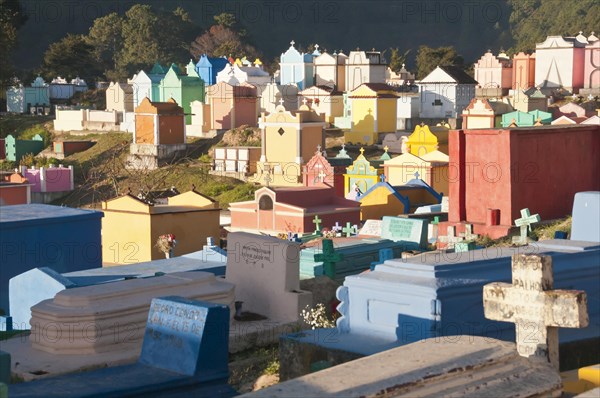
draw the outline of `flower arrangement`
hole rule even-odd
[[[323,238],[327,238],[329,239],[337,237],[337,233],[335,230],[331,230],[327,228],[323,228],[322,233]]]
[[[160,235],[158,239],[157,238],[156,246],[159,250],[167,255],[171,253],[172,249],[173,250],[177,243],[175,239],[175,235],[171,234],[163,234],[165,235]]]
[[[317,328],[330,328],[335,327],[335,321],[328,318],[326,309],[324,304],[318,303],[315,308],[311,308],[307,305],[305,309],[301,311],[301,316],[305,323],[310,326],[313,330]]]

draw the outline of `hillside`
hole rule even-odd
[[[250,199],[257,187],[231,178],[208,175],[210,164],[207,160],[206,155],[209,149],[216,144],[218,140],[200,140],[192,141],[184,158],[157,170],[149,171],[136,171],[128,170],[124,167],[131,140],[131,133],[114,133],[64,134],[52,131],[52,122],[47,122],[47,118],[40,118],[21,115],[3,117],[0,121],[0,136],[11,134],[27,139],[32,132],[46,134],[49,142],[54,139],[71,140],[90,140],[97,143],[86,151],[69,156],[59,162],[64,165],[73,165],[76,185],[75,190],[52,204],[74,207],[100,207],[101,202],[129,192],[137,195],[141,190],[148,191],[167,189],[175,186],[181,193],[195,186],[198,191],[219,201],[223,209],[231,202]],[[16,166],[13,162],[0,161],[0,170],[11,170]],[[36,158],[37,165],[47,164],[48,160]]]

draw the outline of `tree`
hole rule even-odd
[[[0,0],[0,52],[3,56],[0,56],[0,84],[3,88],[9,85],[14,73],[14,70],[10,55],[17,45],[17,30],[23,25],[27,19],[18,0]]]
[[[223,13],[213,17],[214,20],[217,25],[232,29],[236,28],[237,22],[237,21],[234,15],[230,13]]]
[[[66,37],[55,43],[51,44],[44,54],[44,61],[42,67],[42,71],[47,79],[51,79],[59,76],[67,79],[71,79],[78,76],[88,80],[92,80],[101,72],[95,58],[94,48],[89,44],[83,35],[78,35],[68,34]]]
[[[207,54],[216,57],[224,56],[241,57],[245,56],[250,59],[259,56],[258,50],[252,46],[244,42],[238,33],[222,25],[213,25],[208,31],[195,39],[191,44],[190,52],[194,57],[198,58],[203,54]]]
[[[188,54],[189,44],[193,25],[187,13],[179,6],[173,13],[155,13],[150,6],[137,4],[133,6],[126,12],[122,27],[123,46],[117,60],[117,68],[124,71],[129,75],[158,61],[164,64],[169,64],[181,59]]]
[[[422,79],[425,77],[438,66],[447,65],[451,65],[458,66],[464,69],[464,60],[456,51],[454,47],[450,46],[444,47],[432,48],[424,45],[420,46],[416,57],[417,79]]]
[[[398,48],[391,48],[390,62],[389,66],[393,72],[398,73],[402,68],[406,61],[408,55],[411,51],[410,49],[401,54]]]
[[[112,13],[95,20],[86,38],[87,42],[94,48],[94,53],[99,62],[100,66],[106,77],[110,76],[113,77],[119,75],[117,63],[117,59],[123,47],[123,39],[122,34],[123,22],[123,18],[116,13]]]
[[[512,9],[509,19],[511,32],[514,40],[513,52],[522,51],[534,51],[536,43],[544,41],[548,35],[557,35],[572,36],[577,34],[580,30],[586,33],[586,37],[592,31],[598,29],[598,22],[600,18],[600,8],[597,0],[582,0],[566,3],[560,0],[507,0]]]

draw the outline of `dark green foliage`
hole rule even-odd
[[[406,62],[408,56],[411,51],[410,49],[401,54],[398,48],[391,48],[390,62],[389,66],[393,72],[398,73]]]
[[[438,66],[453,65],[466,69],[465,67],[463,58],[458,54],[455,48],[451,46],[432,48],[423,45],[419,47],[416,59],[417,74],[416,79],[422,79],[425,77]]]
[[[507,0],[512,9],[509,20],[514,44],[511,52],[535,50],[535,44],[544,41],[550,35],[576,36],[582,30],[587,37],[593,30],[598,31],[600,18],[600,2],[596,0],[580,0],[574,1],[552,0]]]
[[[8,84],[14,73],[14,69],[11,58],[11,54],[17,45],[17,31],[25,22],[27,18],[24,14],[19,0],[0,0],[0,86],[4,87]]]
[[[44,56],[44,62],[42,68],[43,73],[47,80],[54,78],[58,76],[68,79],[72,79],[78,76],[83,77],[94,76],[101,72],[95,62],[94,47],[89,44],[83,35],[74,35],[70,34],[58,42],[51,44]]]

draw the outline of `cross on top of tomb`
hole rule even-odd
[[[418,171],[417,170],[414,174],[415,178],[418,179],[420,178],[420,175]]]
[[[312,221],[316,226],[315,234],[316,233],[321,231],[320,225],[322,222],[322,220],[317,216],[319,215],[315,215],[314,220]]]
[[[317,152],[315,153],[320,154],[321,152],[321,148],[322,148],[320,144],[318,144],[317,147]]]
[[[284,100],[285,99],[281,98],[280,97],[279,104],[283,106],[284,102]]]
[[[381,174],[380,176],[380,180],[381,182],[385,182],[386,178],[385,174]]]
[[[332,228],[333,231],[338,232],[342,231],[342,227],[343,228],[340,224],[339,226],[339,222],[336,221],[335,225]]]
[[[512,255],[512,284],[498,282],[485,285],[483,292],[484,316],[489,319],[515,323],[517,350],[521,356],[538,358],[549,361],[558,371],[559,366],[558,349],[558,327],[581,328],[585,327],[590,323],[587,311],[587,297],[585,291],[569,290],[553,290],[553,269],[551,256],[535,255]]]
[[[461,235],[465,240],[469,241],[473,241],[479,238],[479,235],[473,233],[473,224],[469,223],[465,223],[465,232]]]
[[[362,147],[361,146],[360,150],[359,150],[361,155],[365,154],[364,153],[364,148]]]
[[[307,105],[308,101],[306,97],[304,97],[302,101],[303,104],[306,105]]]
[[[464,240],[464,238],[460,236],[456,236],[456,227],[454,226],[448,226],[447,228],[447,232],[446,236],[441,236],[438,238],[439,242],[446,243],[446,248],[449,249],[453,249],[456,243],[460,242]]]
[[[323,244],[322,253],[313,255],[315,261],[323,262],[323,266],[324,274],[333,280],[335,277],[335,263],[340,261],[344,258],[343,254],[336,253],[333,246],[333,241],[330,239],[323,239],[322,244]]]
[[[353,227],[350,222],[347,222],[345,227],[342,229],[342,232],[346,234],[346,237],[351,237],[354,232],[355,234],[356,229],[354,225]]]
[[[295,41],[293,39],[290,43],[292,47],[295,45]]]
[[[525,208],[520,211],[521,214],[521,218],[515,220],[515,225],[520,227],[520,237],[517,239],[513,239],[513,243],[525,244],[527,243],[528,233],[532,231],[531,224],[541,221],[539,214],[531,215],[529,209]]]

